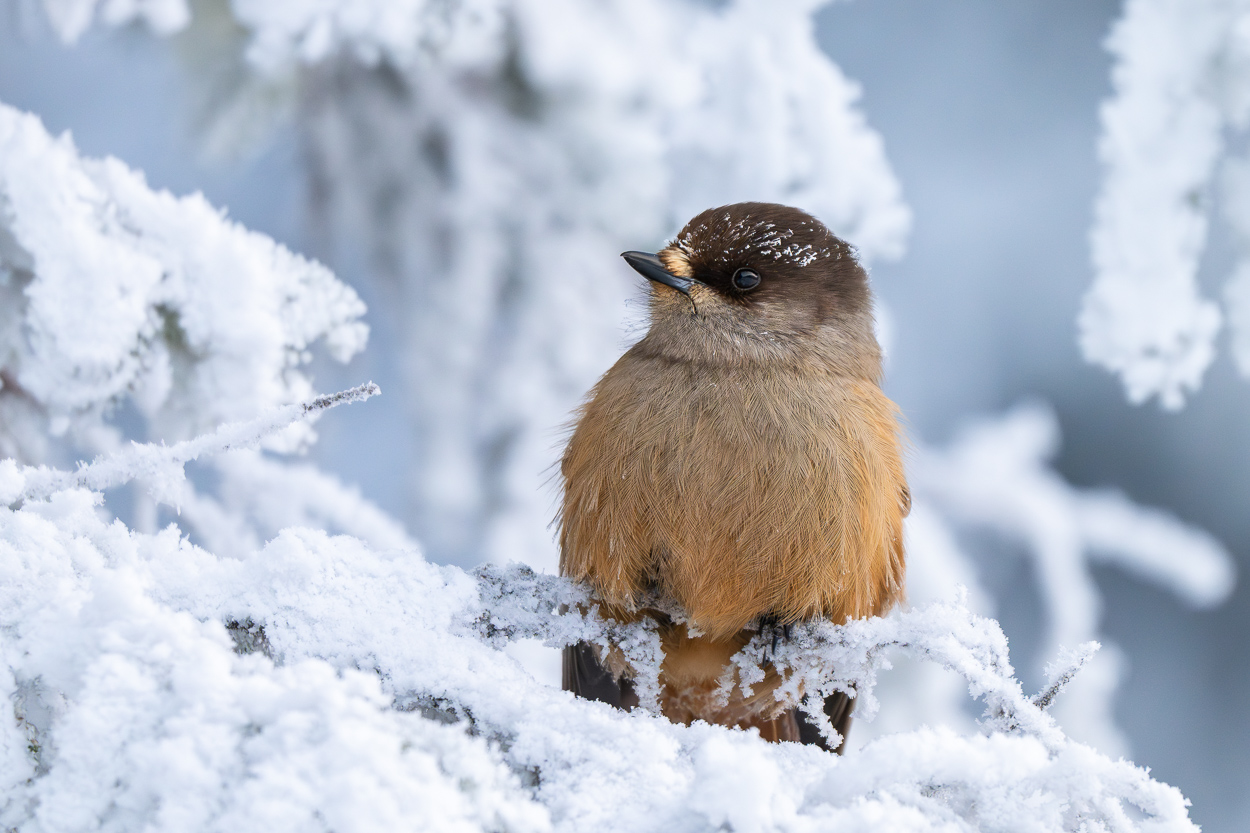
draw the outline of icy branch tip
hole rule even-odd
[[[333,394],[324,395],[302,405],[303,415],[331,408],[340,405],[363,401],[381,393],[380,387],[371,381]]]
[[[1102,646],[1096,640],[1081,644],[1074,650],[1061,649],[1054,663],[1049,663],[1045,670],[1050,683],[1043,691],[1033,697],[1033,702],[1039,709],[1046,710],[1077,674]]]

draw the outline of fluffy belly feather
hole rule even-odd
[[[566,486],[561,522],[562,573],[591,583],[605,602],[629,611],[649,592],[673,598],[708,637],[727,640],[765,614],[785,623],[821,615],[837,621],[884,612],[900,598],[903,587],[902,520],[908,508],[895,407],[874,384],[825,374],[694,367],[655,360],[633,361],[628,353],[602,380],[586,406],[562,462]]]

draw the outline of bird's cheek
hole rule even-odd
[[[689,296],[690,300],[699,312],[711,312],[724,305],[724,301],[716,291],[703,284],[697,284],[691,287]]]
[[[688,312],[691,305],[691,299],[677,289],[658,283],[650,283],[650,294],[652,307],[654,311],[677,312]]]
[[[767,331],[777,333],[803,333],[812,331],[819,323],[818,317],[813,309],[805,307],[796,308],[771,300],[763,300],[754,305],[753,312],[756,326]]]

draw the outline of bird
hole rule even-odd
[[[708,209],[697,215],[658,253],[624,252],[625,262],[648,280],[649,328],[594,385],[574,417],[559,467],[563,489],[557,521],[561,575],[588,586],[603,615],[625,622],[654,619],[662,642],[660,710],[673,723],[698,721],[758,731],[764,739],[830,746],[794,702],[781,701],[773,694],[783,680],[774,668],[747,695],[735,684],[727,702],[718,690],[734,654],[764,627],[788,635],[789,625],[818,618],[839,622],[883,614],[904,599],[905,560],[902,524],[912,505],[904,470],[905,439],[898,407],[882,392],[882,352],[875,334],[872,292],[855,249],[813,216],[797,208],[764,202],[745,202]],[[628,710],[638,705],[634,670],[620,652],[581,642],[563,649],[563,689]],[[854,701],[839,691],[822,704],[842,739],[832,751],[843,752]]]

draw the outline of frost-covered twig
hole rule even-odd
[[[1054,655],[1062,648],[1100,638],[1101,596],[1090,570],[1091,563],[1109,562],[1174,593],[1191,605],[1207,608],[1226,599],[1234,586],[1235,564],[1226,549],[1210,535],[1157,509],[1143,507],[1116,493],[1073,488],[1050,464],[1060,445],[1059,423],[1051,409],[1042,403],[1025,403],[998,417],[969,424],[949,447],[919,449],[909,474],[918,508],[935,507],[953,524],[991,530],[1021,544],[1032,564],[1046,613],[1048,632],[1042,655]],[[1069,732],[1111,750],[1124,742],[1115,735],[1110,701],[1117,682],[1114,645],[1108,646],[1057,709],[1057,716]]]
[[[824,697],[836,691],[849,693],[861,702],[856,714],[871,720],[879,707],[873,695],[878,670],[889,665],[883,651],[892,647],[916,658],[935,662],[963,676],[972,695],[986,701],[985,725],[1001,731],[1019,730],[1037,737],[1053,748],[1064,737],[1044,709],[1096,649],[1097,643],[1084,644],[1078,657],[1060,657],[1062,679],[1036,699],[1025,696],[1009,660],[1006,639],[996,621],[971,613],[961,599],[888,616],[854,620],[840,626],[823,620],[792,625],[788,638],[775,645],[771,633],[758,634],[735,657],[737,680],[747,694],[751,685],[764,678],[764,666],[773,666],[785,678],[776,695],[794,702],[810,694],[804,707],[814,723],[830,736],[834,729],[819,707]],[[559,576],[539,574],[524,565],[486,566],[476,571],[482,603],[471,623],[481,637],[495,644],[520,639],[537,639],[554,648],[584,641],[615,645],[626,654],[638,675],[640,694],[658,695],[659,645],[653,623],[621,623],[601,617],[585,588]]]
[[[601,616],[586,587],[559,576],[538,573],[526,565],[512,564],[505,567],[486,565],[475,571],[483,604],[472,624],[484,640],[496,645],[519,639],[537,639],[549,647],[562,647],[584,641],[618,649],[629,662],[635,674],[633,680],[640,704],[646,709],[658,712],[659,672],[663,657],[655,621],[645,616],[639,622],[624,623]]]
[[[985,700],[984,725],[997,731],[1024,731],[1054,748],[1064,737],[1052,720],[1024,694],[1009,660],[1006,639],[996,621],[972,613],[960,601],[939,603],[885,617],[853,620],[841,626],[819,620],[793,627],[790,639],[773,648],[771,637],[758,636],[736,657],[742,680],[756,676],[750,667],[772,663],[785,677],[776,695],[797,701],[803,693],[809,695],[803,707],[810,720],[830,739],[834,729],[821,709],[823,698],[839,690],[858,699],[857,715],[871,720],[879,706],[873,694],[879,669],[890,666],[883,652],[890,647],[914,658],[935,663],[964,677],[971,695]]]
[[[1063,650],[1054,662],[1047,665],[1046,675],[1049,682],[1046,688],[1032,698],[1033,704],[1045,711],[1060,693],[1101,647],[1097,641],[1090,641],[1079,646],[1074,650]]]
[[[365,400],[380,393],[380,387],[371,382],[333,394],[321,396],[309,401],[272,409],[255,419],[223,425],[213,432],[169,446],[136,443],[127,448],[103,457],[71,473],[43,466],[20,469],[24,484],[15,499],[42,499],[69,488],[83,488],[99,491],[139,479],[151,482],[153,491],[160,494],[183,478],[182,466],[203,455],[218,453],[234,449],[258,447],[263,440],[296,422],[342,404]]]

